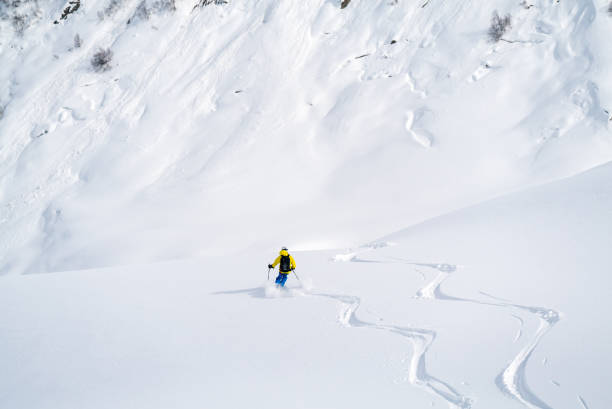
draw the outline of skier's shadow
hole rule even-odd
[[[256,298],[266,298],[266,292],[265,288],[261,287],[238,290],[221,291],[210,293],[213,295],[227,295],[242,294],[246,294],[251,297]]]

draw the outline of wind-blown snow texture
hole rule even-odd
[[[612,178],[612,161],[612,23],[608,1],[574,0],[494,1],[389,0],[225,1],[169,0],[40,1],[0,2],[0,273],[0,312],[1,408],[227,407],[298,408],[392,407],[511,408],[606,408],[612,403],[604,387],[612,354],[609,318]],[[266,267],[282,244],[295,254],[303,284],[283,293],[262,283]],[[487,34],[493,12],[512,16],[512,26],[494,43]],[[112,59],[92,65],[92,57],[102,49]]]

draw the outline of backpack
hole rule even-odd
[[[280,272],[287,272],[291,271],[291,260],[289,255],[285,256],[281,256],[280,264],[279,268]]]

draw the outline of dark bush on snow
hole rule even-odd
[[[167,11],[172,11],[170,12],[176,11],[175,0],[159,0],[151,1],[143,0],[138,6],[132,16],[127,23],[130,24],[140,20],[148,20],[152,14],[158,14]]]
[[[113,54],[110,49],[104,49],[100,48],[93,56],[91,60],[91,64],[93,68],[96,72],[101,72],[106,71],[111,69],[110,63],[112,60]]]
[[[118,9],[119,9],[123,2],[123,0],[110,0],[107,6],[105,7],[104,11],[104,15],[108,17],[114,15]]]
[[[16,33],[20,34],[20,35],[24,33],[24,31],[28,28],[30,19],[29,19],[27,15],[17,14],[12,16],[11,21],[13,27]]]
[[[111,17],[115,15],[116,13],[121,7],[124,4],[125,0],[108,0],[108,2],[106,6],[103,10],[98,11],[97,15],[100,20],[104,20],[107,17]]]
[[[140,20],[148,20],[151,14],[151,13],[149,9],[146,4],[146,1],[143,0],[137,7],[134,13],[127,22],[127,24],[131,24]]]
[[[511,26],[511,16],[512,15],[508,14],[503,17],[500,16],[496,10],[493,14],[491,21],[491,25],[488,31],[488,35],[491,42],[497,42],[502,39],[503,36],[506,32]]]
[[[346,8],[349,4],[351,0],[342,0],[341,5],[341,9],[342,9]]]
[[[69,15],[74,13],[79,9],[81,5],[80,0],[70,0],[67,5],[64,9],[60,18],[60,20],[65,20],[67,19]],[[53,24],[59,24],[59,20],[55,20]]]
[[[36,20],[40,19],[42,14],[37,0],[0,0],[0,20],[10,22],[14,30],[18,35],[22,35]]]
[[[198,4],[193,8],[202,7],[204,7],[212,4],[217,5],[221,5],[226,4],[229,2],[226,0],[199,0]]]
[[[78,33],[77,33],[74,38],[73,45],[74,43],[74,47],[72,48],[80,48],[82,45],[82,40],[79,35]]]
[[[608,8],[608,12],[612,17],[612,2],[611,1]]]

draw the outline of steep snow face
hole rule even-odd
[[[470,1],[352,1],[344,8],[332,0],[220,2],[118,0],[99,2],[45,2],[22,2],[17,11],[2,2],[0,124],[0,269],[4,272],[52,271],[234,252],[253,245],[285,244],[306,248],[331,247],[361,240],[506,192],[575,173],[612,159],[609,113],[612,106],[612,60],[607,43],[612,34],[612,25],[604,3],[583,0],[572,2],[495,0],[480,6]],[[512,26],[496,44],[488,41],[487,32],[493,10],[512,14]],[[109,64],[94,71],[90,59],[101,48],[113,52]],[[12,27],[13,15],[28,15],[28,27],[17,33]]]

